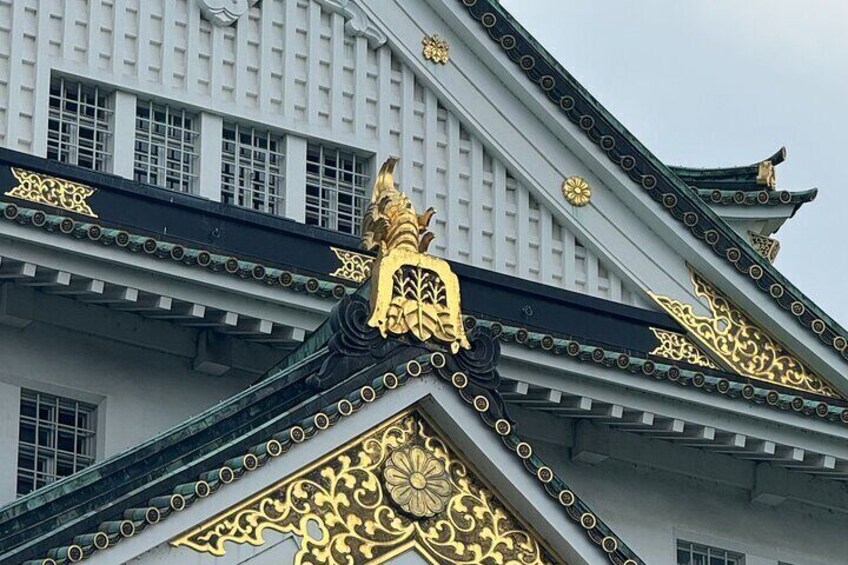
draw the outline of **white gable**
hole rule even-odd
[[[466,263],[626,303],[644,303],[616,270],[583,244],[561,218],[535,197],[532,190],[454,113],[399,54],[370,35],[351,33],[347,13],[334,2],[266,0],[253,7],[232,26],[218,26],[202,18],[194,0],[43,1],[24,1],[0,7],[16,24],[13,31],[0,29],[0,51],[13,54],[0,71],[0,81],[22,96],[0,96],[0,144],[38,154],[46,154],[47,87],[52,71],[97,81],[107,86],[211,111],[231,119],[246,119],[305,136],[329,140],[374,154],[376,162],[391,154],[403,157],[396,177],[418,208],[436,207],[434,253]],[[288,192],[303,188],[289,185]]]

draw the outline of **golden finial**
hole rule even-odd
[[[376,178],[370,203],[364,215],[362,229],[362,246],[368,250],[377,250],[377,255],[371,270],[371,314],[368,324],[379,329],[383,336],[411,333],[423,342],[433,338],[448,343],[455,354],[460,348],[470,348],[462,323],[459,281],[447,262],[425,253],[434,236],[427,229],[435,210],[431,208],[421,215],[416,213],[409,198],[394,186],[393,171],[399,159],[392,157],[383,164]]]

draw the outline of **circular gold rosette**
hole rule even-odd
[[[591,198],[591,189],[587,181],[581,177],[577,176],[571,176],[564,181],[562,187],[563,194],[568,202],[574,206],[579,207],[587,205]]]
[[[397,450],[388,458],[384,470],[385,487],[394,503],[407,513],[419,518],[433,516],[443,511],[446,507],[452,491],[449,477],[442,462],[438,459],[418,446],[412,448]]]

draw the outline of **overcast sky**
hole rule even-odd
[[[693,166],[726,166],[751,164],[773,154],[782,144],[788,148],[788,160],[777,168],[778,188],[794,190],[819,187],[818,199],[806,205],[774,235],[782,244],[776,265],[782,273],[844,327],[848,325],[848,167],[844,137],[848,129],[848,1],[842,0],[538,0],[500,0],[503,5],[593,94],[664,163]]]

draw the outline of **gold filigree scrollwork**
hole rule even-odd
[[[84,185],[18,168],[12,167],[11,170],[19,184],[5,192],[5,196],[8,196],[63,209],[72,212],[97,218],[97,216],[85,200],[96,192],[94,188]]]
[[[651,329],[660,344],[649,354],[673,360],[714,369],[720,369],[698,346],[689,339],[686,335],[657,328],[652,327]]]
[[[774,263],[775,260],[780,249],[780,245],[779,241],[773,238],[754,233],[755,232],[748,231],[749,240],[753,248],[762,256],[767,259],[770,263]]]
[[[825,396],[841,398],[840,394],[829,384],[815,374],[781,344],[764,330],[758,326],[735,304],[690,267],[690,276],[696,294],[707,301],[711,316],[703,316],[696,314],[693,306],[665,296],[649,293],[656,302],[686,328],[696,339],[737,373],[755,379]]]
[[[208,522],[172,540],[173,545],[217,556],[224,555],[226,542],[262,546],[265,529],[293,534],[303,539],[295,560],[296,565],[345,565],[353,563],[381,563],[403,551],[414,549],[433,564],[508,564],[537,565],[553,563],[554,559],[544,546],[450,448],[418,412],[410,412],[396,417],[315,464],[269,488]],[[433,494],[432,514],[410,512],[392,486],[403,486],[405,481],[420,487],[419,491]]]
[[[423,49],[422,53],[425,59],[438,64],[446,64],[449,59],[449,46],[448,42],[437,34],[425,35],[422,41]]]
[[[774,165],[770,160],[766,160],[759,163],[756,181],[758,185],[766,186],[771,189],[775,188],[777,183],[776,178],[776,174]]]
[[[370,256],[334,247],[330,247],[342,265],[329,274],[331,276],[351,281],[357,283],[362,283],[370,277],[372,264],[374,259]]]
[[[370,204],[363,217],[362,246],[368,250],[378,250],[371,271],[371,314],[368,324],[378,328],[383,336],[411,333],[423,342],[433,338],[448,343],[455,354],[461,348],[470,348],[462,323],[459,281],[447,262],[425,253],[434,236],[426,229],[435,211],[431,208],[421,215],[417,215],[409,199],[395,188],[392,175],[397,159],[389,158],[382,167],[375,183]]]

